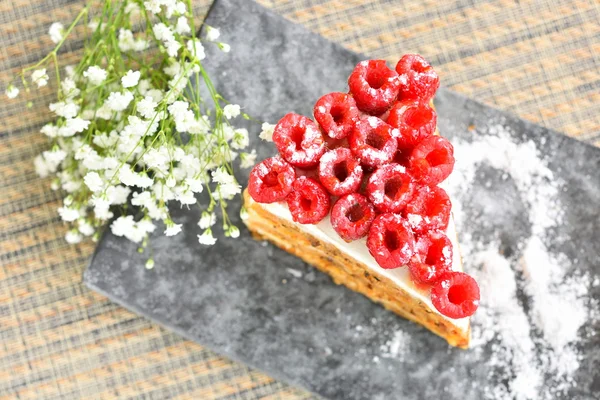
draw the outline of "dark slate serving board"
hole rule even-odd
[[[507,384],[488,381],[488,353],[475,354],[448,347],[444,341],[418,326],[395,316],[358,294],[333,284],[331,280],[294,257],[270,245],[254,241],[244,228],[238,240],[220,239],[212,249],[197,244],[199,211],[173,208],[174,221],[185,224],[183,233],[167,239],[159,231],[152,240],[156,265],[151,271],[144,268],[146,256],[138,254],[136,245],[107,233],[99,244],[83,280],[87,285],[126,307],[228,357],[256,367],[277,378],[308,389],[325,397],[339,399],[429,399],[444,394],[444,399],[482,399],[482,387]],[[212,7],[206,23],[221,28],[222,40],[232,45],[229,55],[209,50],[206,62],[218,89],[230,101],[243,105],[249,114],[260,120],[274,122],[290,110],[310,116],[312,105],[322,93],[345,89],[347,76],[361,57],[277,16],[255,3],[244,0],[219,0]],[[600,223],[598,213],[600,202],[600,150],[591,147],[441,89],[437,98],[440,130],[451,139],[467,135],[467,127],[474,123],[483,133],[489,121],[504,118],[517,136],[534,140],[543,152],[554,155],[549,167],[567,184],[561,200],[567,207],[563,230],[572,240],[560,242],[560,251],[578,258],[577,268],[600,276]],[[600,378],[597,371],[600,364],[600,342],[597,337],[581,344],[585,356],[575,378],[579,385],[563,397],[571,399],[593,399],[600,390]],[[398,329],[411,337],[410,347],[400,358],[381,358],[381,349]],[[521,233],[507,221],[495,226],[509,247]],[[274,146],[263,143],[254,135],[251,144],[262,159],[274,153]],[[510,187],[477,188],[486,199],[502,198],[500,191]],[[243,227],[236,214],[241,204],[235,202],[229,212],[237,226]],[[483,212],[485,205],[473,201],[472,212]],[[288,268],[302,272],[301,278],[290,275]],[[600,298],[600,288],[594,288],[593,298]],[[239,181],[245,183],[248,173],[243,171]],[[260,129],[254,124],[250,129],[255,133]],[[491,229],[474,225],[472,229]]]

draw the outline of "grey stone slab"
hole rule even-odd
[[[325,275],[314,270],[300,260],[268,244],[254,241],[244,228],[238,240],[220,239],[212,249],[197,244],[199,211],[173,208],[174,220],[185,225],[182,234],[167,239],[159,232],[151,239],[157,267],[149,271],[144,268],[146,256],[137,254],[137,245],[107,233],[102,239],[84,276],[87,285],[126,307],[226,356],[258,368],[277,378],[331,399],[432,399],[482,399],[484,386],[505,386],[507,382],[489,381],[491,349],[478,353],[449,348],[445,342],[421,327],[395,316],[362,296],[335,284]],[[260,120],[275,122],[289,110],[311,115],[312,104],[321,94],[335,90],[345,90],[347,76],[361,57],[277,16],[253,2],[242,0],[219,0],[212,7],[207,23],[221,29],[223,41],[231,44],[233,50],[228,55],[209,49],[206,62],[219,90],[227,99],[245,106],[247,112]],[[567,207],[563,232],[569,238],[552,244],[576,260],[575,269],[600,276],[600,223],[598,213],[600,202],[600,150],[526,122],[441,88],[437,99],[440,130],[450,138],[467,138],[469,125],[474,124],[483,131],[493,121],[503,119],[519,138],[534,140],[542,150],[552,158],[550,165],[556,176],[567,183],[560,199]],[[561,397],[567,399],[597,399],[600,388],[600,341],[596,335],[580,343],[584,357],[575,379],[579,385]],[[524,208],[514,207],[511,216],[494,224],[475,224],[460,235],[499,234],[507,251],[513,250],[518,240],[528,229]],[[499,183],[488,188],[481,186],[471,197],[471,214],[482,214],[492,206],[507,207],[494,201],[510,195],[515,188]],[[399,330],[411,337],[410,348],[398,358],[381,358],[381,348]],[[274,153],[274,146],[262,143],[254,134],[250,145],[256,148],[261,159]],[[229,213],[237,225],[243,227],[236,214],[241,204],[234,202]],[[302,272],[301,278],[290,275],[288,268]],[[597,286],[591,294],[596,299],[600,299],[600,290]],[[238,175],[241,182],[246,183],[247,171]],[[257,133],[259,126],[248,125],[252,132]],[[549,375],[546,385],[553,385],[553,377]],[[598,331],[598,325],[585,328]]]

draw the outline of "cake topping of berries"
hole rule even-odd
[[[359,117],[359,112],[353,97],[346,93],[335,92],[324,95],[316,102],[313,112],[315,119],[327,136],[333,139],[342,139],[348,136],[351,132],[355,123]]]
[[[357,122],[349,138],[349,144],[352,151],[359,159],[361,163],[369,167],[375,167],[389,163],[395,155],[398,147],[397,140],[398,132],[379,118],[371,116],[362,119]]]
[[[480,298],[480,291],[477,282],[470,276],[462,272],[451,271],[444,274],[436,284],[431,288],[431,299],[434,306],[441,314],[453,319],[468,317],[474,314],[478,307]]]
[[[326,217],[329,212],[330,206],[330,196],[323,186],[315,179],[304,176],[300,176],[294,181],[292,192],[288,195],[286,200],[294,221],[303,224],[316,224]]]
[[[422,102],[428,103],[433,97],[439,86],[439,78],[437,74],[427,61],[422,56],[415,54],[405,54],[399,61],[396,66],[396,71],[400,77],[401,86],[400,89],[399,100],[410,99],[418,99]]]
[[[274,128],[273,141],[283,158],[292,165],[301,168],[309,168],[317,165],[321,156],[325,151],[325,140],[317,125],[307,117],[293,113],[287,113],[278,123]]]
[[[412,199],[407,205],[405,211],[409,222],[412,228],[416,232],[421,233],[433,230],[446,230],[448,225],[451,211],[451,202],[445,190],[439,187],[422,186],[417,188],[416,192]]]
[[[413,100],[408,100],[397,103],[392,107],[386,120],[388,124],[399,130],[398,144],[400,149],[412,148],[425,138],[434,134],[437,122],[437,115],[433,108],[424,103],[416,102]]]
[[[339,234],[341,238],[348,242],[362,238],[368,233],[372,223],[375,218],[375,209],[365,196],[357,193],[353,193],[340,197],[334,204],[331,211],[331,224],[335,231]]]
[[[413,280],[422,284],[432,284],[438,281],[443,274],[451,270],[452,259],[453,255],[452,243],[443,231],[431,231],[418,237],[415,246],[415,252],[409,263],[409,269]]]
[[[408,263],[414,252],[415,241],[414,236],[407,221],[400,214],[385,213],[376,217],[369,231],[367,242],[367,246],[370,253],[382,268],[389,269],[402,267]]]
[[[400,89],[400,81],[397,73],[387,67],[385,60],[371,60],[360,62],[355,68],[348,80],[349,89],[353,96],[359,109],[364,112],[371,115],[380,115],[390,108],[397,97]]]
[[[440,313],[451,318],[462,318],[473,314],[479,302],[479,289],[475,281],[465,273],[452,271],[453,244],[446,234],[451,212],[451,202],[445,191],[438,186],[452,172],[454,164],[453,148],[449,141],[436,135],[437,115],[431,102],[439,85],[439,76],[420,55],[408,54],[399,59],[395,71],[387,67],[384,60],[363,61],[357,65],[348,79],[349,93],[334,92],[323,95],[314,105],[313,113],[315,122],[306,117],[292,113],[285,115],[274,128],[273,140],[281,156],[267,159],[255,166],[250,175],[248,190],[254,200],[261,203],[286,201],[293,220],[302,224],[317,224],[329,215],[332,227],[343,240],[350,242],[365,237],[368,250],[380,267],[389,269],[407,266],[414,284],[431,286],[431,300]]]
[[[447,139],[437,136],[430,136],[421,141],[413,150],[409,158],[409,168],[412,175],[420,182],[427,185],[436,185],[440,183],[448,177],[453,169],[455,161],[453,154],[453,146]]]
[[[295,179],[296,175],[293,167],[280,157],[272,157],[264,160],[253,168],[249,176],[248,191],[252,198],[259,203],[271,203],[285,200],[286,196],[292,191],[292,185]]]
[[[385,212],[400,213],[405,207],[412,197],[415,189],[415,185],[410,176],[406,171],[405,167],[398,164],[388,164],[380,167],[369,177],[367,188],[368,197],[379,212]]]
[[[329,151],[322,156],[319,165],[319,178],[324,187],[333,195],[340,196],[356,192],[360,186],[363,175],[363,170],[358,160],[348,148],[340,147]]]

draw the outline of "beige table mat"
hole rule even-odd
[[[0,349],[0,398],[190,398],[201,399],[310,398],[309,394],[276,381],[259,372],[217,356],[209,350],[181,338],[91,292],[81,284],[81,274],[94,248],[93,242],[70,247],[63,240],[65,229],[55,212],[61,196],[49,189],[49,180],[36,177],[31,159],[47,146],[39,129],[50,117],[46,105],[51,99],[50,87],[40,93],[25,94],[14,101],[1,100],[0,119]],[[420,52],[435,65],[447,87],[590,143],[600,144],[600,2],[593,0],[487,0],[451,1],[429,0],[386,1],[332,0],[274,1],[260,0],[267,7],[352,50],[392,61],[407,52]],[[52,47],[46,31],[53,21],[68,23],[81,7],[82,1],[0,0],[0,90],[18,68],[34,63]],[[62,60],[75,60],[79,44],[73,41]],[[208,8],[208,0],[194,1],[199,19]]]

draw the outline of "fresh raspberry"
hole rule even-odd
[[[363,170],[359,162],[348,148],[341,147],[329,151],[322,156],[318,168],[320,182],[332,195],[339,196],[351,193],[356,192],[360,186],[363,175]]]
[[[415,241],[414,236],[407,221],[399,214],[386,213],[380,215],[376,218],[371,226],[367,241],[367,246],[370,253],[381,267],[385,269],[391,269],[401,267],[407,264],[412,256],[414,251]]]
[[[273,137],[273,141],[284,159],[294,166],[301,168],[308,168],[316,166],[325,149],[325,140],[317,125],[307,117],[292,113],[288,113],[280,120],[274,129]]]
[[[293,167],[279,157],[274,157],[266,159],[254,167],[251,172],[249,178],[248,189],[249,193],[254,200],[260,203],[271,203],[285,200],[286,196],[292,191],[292,186],[296,175]]]
[[[415,186],[410,176],[406,171],[405,167],[397,164],[388,164],[380,167],[371,175],[368,181],[367,190],[369,199],[378,211],[397,213],[401,212],[412,197],[414,192]]]
[[[438,282],[431,288],[431,299],[434,306],[441,314],[454,319],[468,317],[474,314],[478,307],[480,298],[480,292],[478,284],[472,277],[465,273],[453,271],[445,273]]]
[[[352,193],[339,198],[331,209],[331,222],[332,226],[342,239],[348,242],[362,238],[367,234],[376,214],[373,206],[371,205],[366,197],[357,193]]]
[[[414,148],[409,158],[409,171],[414,178],[421,183],[432,186],[438,184],[447,178],[453,170],[455,160],[453,154],[453,146],[448,140],[442,137],[434,135],[426,138]]]
[[[355,100],[359,110],[371,115],[379,115],[385,112],[397,98],[400,87],[400,83],[398,79],[398,74],[386,66],[385,60],[371,60],[360,62],[351,74],[348,80],[349,88]]]
[[[342,139],[348,136],[352,130],[355,122],[359,119],[359,112],[355,102],[352,96],[346,93],[335,92],[324,95],[316,102],[313,112],[315,120],[329,137],[335,139]]]
[[[314,179],[301,176],[296,179],[293,184],[293,191],[288,195],[286,200],[294,221],[303,224],[315,224],[321,221],[329,213],[330,205],[330,196],[322,185]]]
[[[400,86],[399,100],[410,99],[417,99],[425,103],[429,102],[435,94],[439,86],[439,78],[437,74],[427,61],[422,56],[415,54],[405,54],[399,61],[396,66],[396,71],[400,77],[401,87]]]
[[[421,186],[417,188],[412,200],[407,205],[405,211],[409,222],[414,231],[422,233],[432,230],[440,230],[445,231],[448,225],[452,206],[449,197],[443,188],[436,187]]]
[[[443,231],[431,231],[422,236],[418,237],[415,248],[415,252],[409,264],[409,269],[413,280],[419,283],[426,284],[432,284],[438,281],[444,273],[450,271],[453,256],[452,243]]]
[[[391,126],[398,129],[400,134],[398,141],[400,148],[406,148],[413,147],[426,137],[430,136],[435,132],[437,121],[437,115],[434,109],[426,104],[409,100],[396,103],[392,108],[386,121]]]
[[[399,147],[392,161],[392,162],[400,165],[406,168],[407,170],[409,167],[409,158],[413,148],[411,147],[405,148],[401,148]]]
[[[389,125],[377,117],[370,116],[362,119],[357,122],[349,138],[349,144],[352,151],[359,159],[361,163],[369,167],[376,167],[390,162],[393,158],[397,150],[397,130],[395,130]]]

